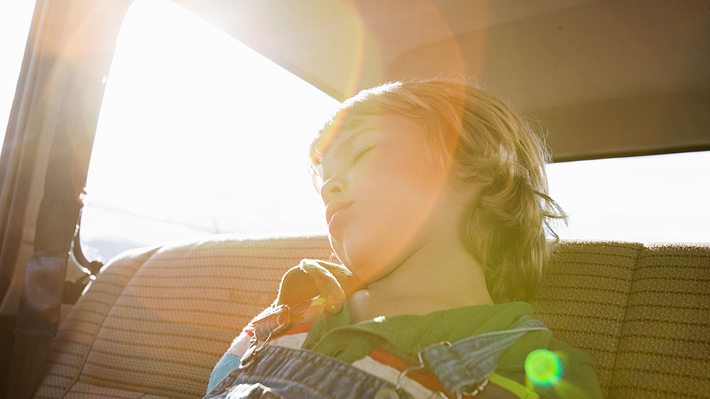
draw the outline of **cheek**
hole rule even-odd
[[[341,260],[360,278],[366,281],[372,281],[388,273],[427,238],[433,196],[430,187],[423,186],[420,177],[407,173],[382,173],[368,178],[366,185],[360,186],[351,222],[344,231],[342,243],[336,243],[335,250]]]
[[[443,187],[445,179],[444,173],[442,173],[430,163],[424,162],[421,156],[417,157],[395,154],[395,156],[381,161],[379,170],[370,170],[364,179],[366,184],[374,188],[370,191],[376,191],[393,211],[402,211],[409,210],[421,212],[430,207],[435,201]]]
[[[424,161],[422,156],[410,151],[401,153],[393,152],[384,156],[380,155],[372,158],[352,178],[352,192],[358,208],[357,221],[361,228],[369,227],[373,232],[382,235],[389,231],[400,236],[405,229],[409,235],[431,215],[444,185],[444,175],[430,163]]]

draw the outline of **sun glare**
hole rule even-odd
[[[101,251],[105,255],[136,245],[221,233],[264,235],[324,234],[326,230],[320,201],[311,184],[308,169],[308,146],[320,126],[337,105],[337,101],[186,10],[167,0],[138,0],[128,10],[119,36],[102,106],[87,185],[87,204],[82,223],[82,239],[90,247],[125,236],[127,241],[119,248]]]

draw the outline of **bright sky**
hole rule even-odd
[[[321,201],[312,186],[308,172],[307,149],[312,137],[337,104],[335,100],[169,0],[136,0],[125,18],[107,82],[88,179],[86,204],[82,225],[82,240],[88,257],[105,259],[127,248],[167,241],[195,238],[216,233],[233,233],[248,237],[323,234],[327,233]],[[710,186],[707,175],[710,170],[710,152],[552,164],[548,168],[552,195],[570,215],[569,227],[558,229],[563,238],[639,241],[710,242]],[[0,65],[0,121],[7,121],[34,2],[0,2],[0,44],[4,60]]]

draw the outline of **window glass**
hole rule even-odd
[[[247,237],[325,234],[326,228],[320,199],[309,178],[308,147],[316,132],[338,104],[334,99],[250,49],[232,37],[170,1],[138,0],[131,6],[121,28],[101,110],[88,178],[82,222],[82,247],[88,258],[106,260],[125,249],[173,240],[191,239],[219,233],[229,233]]]
[[[561,237],[567,239],[619,240],[649,243],[656,242],[710,242],[710,152],[691,152],[676,154],[556,163],[547,166],[551,194],[569,215],[569,224],[558,228]]]
[[[0,62],[0,149],[2,148],[16,89],[18,78],[23,60],[24,52],[31,24],[34,9],[35,1],[10,1],[0,2],[0,54],[2,54],[2,62]]]

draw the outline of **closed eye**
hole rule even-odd
[[[370,151],[376,147],[372,146],[361,151],[354,156],[351,162],[351,165],[355,165],[362,157]]]

